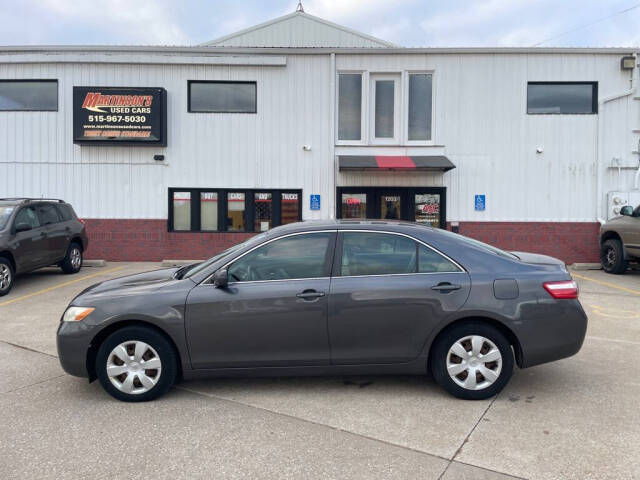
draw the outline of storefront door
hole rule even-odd
[[[402,220],[413,221],[437,228],[446,228],[445,204],[446,206],[446,187],[338,187],[337,192],[337,218],[346,219],[363,219]]]

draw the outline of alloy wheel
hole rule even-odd
[[[499,378],[502,368],[502,355],[496,345],[489,339],[479,335],[471,335],[459,339],[451,346],[447,354],[446,365],[449,376],[457,385],[468,390],[481,390],[490,386]]]
[[[75,270],[80,268],[81,267],[82,259],[81,253],[79,249],[80,248],[74,247],[71,249],[70,256],[70,260],[71,264],[74,269]]]
[[[616,253],[614,248],[608,247],[603,254],[605,266],[610,268],[614,266],[616,261]]]
[[[143,341],[128,341],[120,344],[113,349],[107,358],[106,372],[111,383],[120,391],[127,394],[140,394],[148,392],[156,385],[161,376],[162,366],[160,358],[155,349]]]
[[[4,264],[0,264],[0,291],[7,290],[11,284],[12,277],[10,268]]]

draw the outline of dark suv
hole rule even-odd
[[[82,267],[82,255],[88,244],[84,222],[77,217],[71,205],[61,200],[16,198],[0,199],[0,296],[6,295],[12,288],[15,275],[56,264],[66,273],[77,273]]]

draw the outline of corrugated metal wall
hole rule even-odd
[[[630,74],[620,70],[620,55],[604,54],[512,54],[398,55],[342,55],[337,58],[337,70],[381,72],[390,71],[434,71],[434,147],[424,147],[420,153],[414,147],[413,154],[446,154],[458,168],[442,175],[406,176],[407,183],[413,185],[422,180],[427,185],[448,187],[447,215],[449,220],[468,221],[596,221],[596,172],[598,145],[598,115],[526,115],[527,81],[598,81],[600,99],[629,89]],[[638,159],[632,152],[633,138],[637,142],[639,135],[632,132],[640,123],[640,103],[630,96],[604,105],[599,115],[604,115],[602,173],[605,178],[604,192],[613,188],[606,167],[613,156],[620,156],[626,164],[637,165]],[[379,177],[362,179],[360,184],[398,185],[400,177],[396,175],[391,182]],[[486,194],[486,211],[474,211],[474,194]],[[340,175],[339,184],[344,185],[354,182],[354,174]],[[622,182],[625,188],[632,187],[627,176]],[[544,153],[536,153],[537,147],[541,147]]]
[[[57,78],[59,82],[59,112],[0,112],[0,196],[51,196],[63,198],[73,203],[80,215],[90,218],[167,218],[167,187],[303,188],[305,193],[323,193],[323,201],[333,185],[331,123],[330,56],[310,56],[298,55],[289,57],[286,67],[255,67],[184,65],[42,64],[0,65],[0,78]],[[168,94],[168,146],[164,148],[146,147],[80,146],[72,144],[72,90],[73,86],[134,86],[166,87]],[[257,114],[225,114],[187,113],[187,81],[195,79],[228,79],[257,80]],[[305,212],[305,218],[328,217],[334,206],[324,200],[320,212]],[[153,161],[154,154],[165,154],[165,162]],[[311,145],[312,151],[303,151],[302,145]]]
[[[73,203],[80,215],[89,218],[167,218],[167,187],[303,188],[304,219],[331,217],[335,210],[334,101],[334,72],[330,55],[287,54],[286,66],[171,65],[98,63],[107,54],[92,54],[94,63],[49,63],[0,64],[0,78],[55,78],[59,79],[59,112],[0,112],[0,196],[51,196],[64,198]],[[433,125],[434,147],[364,147],[371,155],[410,150],[412,155],[446,154],[458,168],[444,174],[368,173],[351,172],[337,175],[338,185],[448,186],[448,221],[596,221],[596,171],[598,147],[602,149],[603,194],[617,187],[617,171],[607,168],[612,157],[620,157],[625,165],[638,165],[633,153],[639,134],[632,131],[640,128],[640,103],[629,96],[607,103],[597,115],[526,115],[526,81],[598,81],[600,99],[629,89],[629,74],[620,70],[618,54],[336,54],[336,70],[364,70],[372,72],[433,71],[435,112]],[[164,148],[78,146],[72,143],[72,86],[165,87],[168,92],[168,146]],[[258,114],[187,114],[187,81],[194,79],[229,79],[258,81]],[[310,212],[308,194],[322,194],[321,212]],[[474,194],[487,195],[487,210],[474,212]],[[620,183],[629,189],[634,171],[624,170]],[[153,154],[165,154],[165,163],[153,161]],[[335,150],[346,154],[352,146],[338,146]],[[598,116],[603,124],[598,146]],[[302,145],[311,145],[311,151],[303,151]]]

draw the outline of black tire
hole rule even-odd
[[[602,243],[600,254],[601,264],[605,272],[612,274],[624,274],[628,267],[628,262],[624,257],[624,252],[622,244],[619,239],[609,239]]]
[[[136,326],[130,326],[116,331],[106,338],[99,348],[96,357],[96,375],[104,389],[112,396],[120,401],[131,402],[142,402],[154,400],[167,392],[175,382],[178,374],[178,362],[177,353],[168,339],[162,334],[152,328]],[[142,372],[151,376],[155,370],[158,376],[154,386],[147,390],[139,393],[127,393],[116,387],[107,373],[107,363],[119,360],[111,354],[118,345],[136,342],[146,342],[157,354],[161,363],[160,369],[140,370]],[[137,379],[139,390],[144,388],[136,373],[128,373],[113,381],[123,384],[130,375],[134,377],[133,384],[134,388]],[[147,353],[151,353],[150,349]]]
[[[65,274],[74,274],[80,271],[82,267],[83,262],[82,249],[80,245],[76,242],[71,242],[67,250],[65,257],[60,264],[60,267]],[[79,259],[79,264],[78,261],[78,257]]]
[[[14,281],[15,276],[15,272],[12,265],[10,260],[5,257],[0,257],[0,297],[6,295],[11,291]]]
[[[447,329],[438,336],[431,350],[431,371],[437,383],[455,397],[468,400],[480,400],[489,398],[499,393],[508,382],[512,375],[514,366],[514,355],[510,344],[505,335],[496,328],[488,324],[476,320],[457,324]],[[501,357],[501,364],[498,369],[498,362],[489,362],[481,365],[493,369],[494,373],[499,371],[496,379],[485,387],[475,390],[469,389],[458,384],[449,374],[447,367],[447,362],[450,348],[461,339],[472,336],[481,336],[493,343],[500,353]],[[474,374],[476,379],[480,379],[478,386],[490,381],[480,374]],[[461,372],[457,378],[461,383],[466,379],[465,372]],[[489,343],[482,343],[482,349],[487,349],[486,354],[490,352]],[[459,357],[451,355],[452,361]]]

